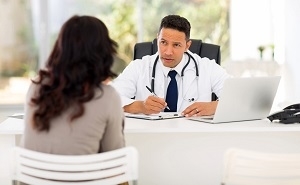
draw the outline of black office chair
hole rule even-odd
[[[202,57],[206,57],[210,59],[215,59],[216,63],[220,65],[221,57],[220,46],[212,44],[204,43],[200,40],[192,39],[192,43],[189,49],[192,53],[195,53]],[[143,56],[155,54],[157,51],[157,39],[155,39],[151,42],[148,42],[136,43],[134,47],[134,59],[141,59]],[[213,92],[212,94],[212,101],[214,101],[218,99],[218,98]]]
[[[216,63],[219,64],[220,64],[221,59],[220,46],[212,44],[204,43],[200,40],[192,39],[192,43],[189,49],[192,53],[195,53],[202,57],[206,57],[210,59],[215,59]],[[140,59],[144,56],[147,55],[151,55],[156,53],[157,51],[157,39],[155,39],[151,42],[147,42],[137,43],[134,47],[134,59]]]

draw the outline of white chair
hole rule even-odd
[[[56,155],[37,152],[18,147],[14,147],[14,163],[12,171],[12,180],[33,185],[114,185],[130,181],[137,185],[138,173],[138,151],[133,147],[127,147],[103,153],[87,155]]]
[[[273,153],[266,153],[250,151],[238,149],[232,149],[228,150],[225,155],[224,162],[224,169],[222,183],[224,185],[300,185],[300,154],[295,154],[291,153],[287,154]]]

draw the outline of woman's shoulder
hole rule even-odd
[[[40,88],[40,84],[36,83],[37,82],[38,82],[40,78],[38,77],[40,76],[36,76],[32,78],[31,77],[29,87],[27,93],[27,95],[31,95],[35,94],[36,91]]]
[[[108,84],[101,84],[101,88],[97,88],[96,90],[96,94],[101,95],[105,98],[115,97],[119,97],[119,95],[113,86],[112,86]]]
[[[114,87],[109,84],[102,84],[101,86],[104,92],[105,91],[112,93],[117,93]]]
[[[90,103],[94,105],[99,109],[99,105],[101,105],[100,107],[104,108],[107,112],[108,111],[112,109],[115,109],[115,107],[121,107],[121,99],[119,95],[115,89],[110,85],[108,85],[102,84],[101,87],[96,89],[95,95],[93,99]]]

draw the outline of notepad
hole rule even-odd
[[[176,112],[160,112],[162,113],[148,115],[142,114],[135,114],[125,113],[125,116],[129,118],[143,119],[150,120],[159,120],[168,119],[179,118],[184,117],[180,114],[182,113]]]
[[[19,119],[24,119],[24,114],[16,114],[12,115],[7,117],[9,117]]]

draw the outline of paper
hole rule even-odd
[[[24,114],[20,114],[18,115],[14,115],[8,116],[8,117],[20,119],[24,119]]]
[[[159,120],[168,119],[179,118],[184,117],[180,114],[182,113],[176,112],[162,112],[158,114],[144,115],[146,114],[135,114],[125,113],[125,116],[129,118],[145,119],[148,120]]]

